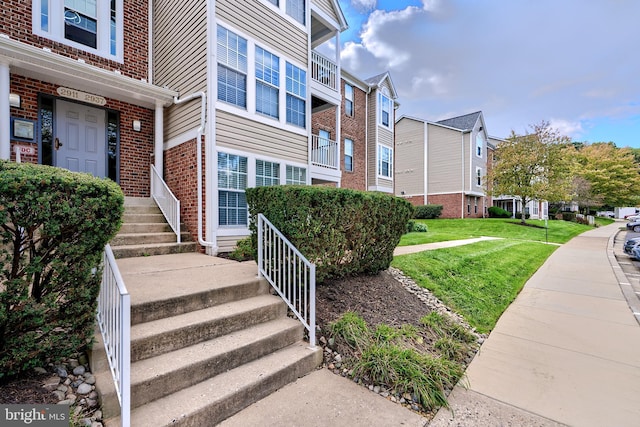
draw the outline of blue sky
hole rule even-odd
[[[507,137],[512,130],[522,134],[533,124],[546,120],[574,140],[588,142],[613,141],[619,146],[640,146],[640,0],[406,0],[339,0],[350,28],[341,34],[341,60],[343,66],[363,79],[388,70],[399,94],[399,115],[413,116],[433,121],[482,110],[489,133],[497,137]]]

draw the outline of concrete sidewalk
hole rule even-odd
[[[488,240],[498,240],[498,237],[489,237],[481,236],[483,237],[475,238],[447,241],[416,245],[408,246],[398,246],[394,251],[394,256],[410,254],[425,251],[465,245]]]
[[[575,426],[635,426],[640,424],[640,328],[621,290],[626,284],[612,253],[612,237],[622,223],[615,223],[582,234],[556,250],[527,283],[521,293],[505,312],[467,370],[469,390],[457,389],[450,400],[454,413],[441,409],[431,426],[516,425],[554,425],[558,423]],[[519,417],[531,416],[531,421],[523,422]],[[495,405],[488,411],[485,404]]]

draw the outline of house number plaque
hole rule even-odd
[[[87,93],[83,92],[73,89],[62,87],[58,87],[57,92],[60,96],[71,99],[96,105],[104,106],[107,102],[105,98],[100,96]]]

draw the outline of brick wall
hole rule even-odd
[[[180,201],[180,211],[181,219],[194,241],[197,241],[197,155],[196,139],[183,143],[164,152],[164,170],[165,180],[173,193]],[[203,202],[205,198],[205,184],[203,181]],[[203,163],[203,176],[205,166]],[[203,205],[203,214],[205,209]]]
[[[366,93],[358,88],[354,86],[354,117],[345,115],[345,99],[343,95],[342,99],[341,116],[341,139],[340,143],[341,149],[340,157],[341,155],[340,165],[342,173],[341,178],[341,187],[360,190],[366,190],[367,186],[366,181],[366,164],[365,160],[366,156]],[[336,136],[336,108],[334,107],[312,115],[312,131],[314,135],[318,134],[319,130],[325,130],[330,132],[331,138],[335,140]],[[345,170],[344,158],[344,138],[352,139],[354,145],[353,162],[353,171],[349,172]],[[344,96],[344,89],[345,81],[341,79],[342,91]]]
[[[149,172],[150,156],[153,151],[154,111],[112,99],[107,97],[107,104],[103,107],[120,112],[120,185],[125,195],[130,196],[149,197]],[[38,94],[40,93],[57,96],[56,85],[12,74],[10,74],[10,92],[21,94],[21,108],[11,108],[11,117],[38,120]],[[17,143],[21,145],[30,145],[36,148],[36,154],[32,156],[22,156],[22,161],[37,163],[37,154],[38,144],[12,141],[12,159],[16,159],[13,153],[13,145]],[[140,120],[142,126],[140,133],[132,130],[132,120]]]
[[[4,0],[0,9],[0,33],[7,34],[13,39],[38,47],[45,47],[57,54],[74,59],[82,59],[88,64],[111,70],[118,70],[124,75],[138,79],[148,79],[148,2],[144,0],[134,2],[125,0],[123,3],[124,7],[123,25],[124,63],[114,61],[32,34],[32,0]]]
[[[406,200],[410,202],[413,206],[417,206],[424,205],[424,196],[421,195],[417,196],[399,196]]]
[[[436,204],[444,206],[440,218],[461,218],[461,211],[462,197],[461,193],[454,193],[452,194],[447,194],[429,195],[427,201],[428,204]],[[466,202],[465,204],[465,210],[466,208]]]

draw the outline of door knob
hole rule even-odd
[[[55,150],[59,150],[60,147],[64,145],[58,140],[60,139],[56,137],[54,143]]]

